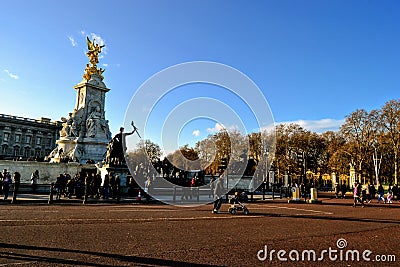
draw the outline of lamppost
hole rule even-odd
[[[265,159],[266,164],[265,169],[265,174],[263,184],[263,200],[265,200],[265,194],[267,189],[268,191],[268,158],[269,152],[267,148],[266,150],[265,155],[266,161]]]

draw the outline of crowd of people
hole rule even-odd
[[[73,176],[66,172],[60,174],[56,177],[55,181],[51,183],[51,187],[50,194],[54,194],[56,199],[60,199],[63,197],[70,199],[74,197],[80,199],[91,197],[92,198],[115,199],[119,200],[120,196],[121,183],[119,175],[115,175],[112,173],[106,174],[103,180],[100,174],[85,172],[78,173]],[[21,174],[16,171],[12,174],[5,168],[0,174],[0,195],[3,195],[3,200],[8,200],[11,188],[13,193],[13,198],[12,202],[15,202],[21,183]],[[30,179],[31,193],[37,193],[37,188],[39,184],[39,171],[35,170],[31,175]],[[131,182],[134,179],[130,179]]]
[[[77,174],[73,176],[67,173],[63,173],[58,175],[55,182],[51,184],[56,195],[56,200],[63,197],[71,199],[73,197],[80,199],[91,198],[115,199],[119,200],[120,196],[121,181],[119,175],[114,175],[113,173],[105,174],[104,181],[99,173],[86,173],[82,172]]]
[[[353,187],[353,196],[354,200],[353,207],[356,207],[358,202],[363,208],[365,205],[365,203],[372,203],[373,199],[377,198],[377,203],[385,203],[392,204],[394,199],[399,200],[400,198],[400,192],[397,184],[391,186],[390,185],[385,195],[385,190],[382,184],[380,182],[375,188],[375,185],[369,183],[363,185],[356,180]],[[343,197],[345,196],[343,193]]]
[[[16,196],[17,196],[21,181],[21,175],[18,171],[14,172],[12,176],[11,176],[10,172],[5,169],[0,173],[0,194],[4,195],[3,199],[6,200],[8,199],[10,190],[12,184],[14,184],[12,203],[16,202]]]

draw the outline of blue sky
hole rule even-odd
[[[111,89],[106,98],[106,115],[114,135],[123,123],[126,108],[136,90],[151,76],[167,67],[189,61],[211,61],[226,64],[242,72],[255,82],[267,99],[276,122],[298,122],[309,130],[323,131],[327,129],[336,129],[347,115],[359,108],[368,110],[380,108],[387,100],[399,98],[400,78],[400,2],[395,0],[367,1],[357,0],[311,1],[170,1],[41,1],[3,0],[0,14],[0,90],[1,98],[0,113],[32,118],[49,117],[53,120],[58,120],[73,110],[76,95],[73,86],[80,82],[87,62],[85,36],[94,34],[107,45],[99,65],[105,69],[105,83]],[[214,127],[216,122],[211,120],[200,123],[190,122],[182,132],[186,137],[183,141],[193,142],[209,133],[206,128]]]

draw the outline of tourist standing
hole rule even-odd
[[[9,191],[10,187],[12,183],[11,176],[9,172],[6,172],[5,176],[4,174],[3,183],[3,188],[4,196],[4,200],[7,200],[8,199]]]
[[[115,199],[115,177],[113,173],[109,173],[110,181],[110,194],[113,199]]]
[[[20,185],[20,181],[21,175],[19,172],[14,172],[13,178],[14,182],[14,187],[13,198],[11,203],[15,204],[16,203],[16,199],[19,189]]]
[[[108,199],[109,197],[110,182],[110,178],[108,174],[106,174],[104,178],[103,187],[103,199]]]
[[[343,181],[342,185],[341,186],[341,194],[342,192],[341,198],[345,199],[343,198],[345,198],[346,191],[347,193],[347,188],[346,181]]]
[[[118,203],[120,200],[120,192],[121,188],[120,190],[121,183],[120,176],[118,175],[116,175],[115,180],[115,192],[116,196],[115,196]]]
[[[5,176],[7,172],[7,169],[3,169],[3,170],[0,174],[0,194],[3,194],[3,183]]]
[[[366,196],[366,201],[368,201],[368,203],[371,203],[372,198],[371,197],[371,187],[369,183],[368,183],[365,188]]]
[[[338,198],[339,198],[339,184],[337,183],[336,182],[334,187],[335,197]]]
[[[152,179],[149,175],[145,182],[144,189],[144,196],[146,199],[146,203],[149,203],[150,199],[150,193],[152,185]]]
[[[36,170],[32,173],[31,178],[32,192],[35,193],[36,193],[37,186],[39,178],[39,172],[40,171]]]
[[[89,194],[91,179],[91,175],[90,177],[89,173],[86,173],[86,174],[84,182],[84,195],[83,204],[87,204]]]
[[[376,185],[372,184],[371,183],[370,187],[369,191],[370,189],[371,200],[375,198],[376,190],[375,186]]]
[[[396,184],[394,184],[393,188],[392,186],[392,191],[393,197],[394,199],[398,199],[398,192],[399,194],[398,185]]]

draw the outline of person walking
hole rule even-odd
[[[384,193],[384,189],[381,183],[379,183],[378,186],[378,202],[379,204],[381,200],[385,203]]]
[[[357,206],[357,202],[360,202],[363,208],[364,206],[364,205],[363,201],[361,197],[361,184],[360,184],[356,181],[354,184],[353,194],[354,200],[353,207],[355,207]]]
[[[214,192],[214,200],[213,213],[219,213],[219,209],[221,208],[222,202],[222,198],[224,194],[223,180],[223,176],[221,175],[218,179],[215,185]]]
[[[392,200],[393,196],[391,192],[389,190],[386,196],[387,203],[390,204],[392,203]]]
[[[14,204],[18,201],[16,199],[19,189],[20,185],[20,181],[21,175],[19,172],[14,172],[13,176],[14,184],[14,189],[12,201],[11,203]]]

